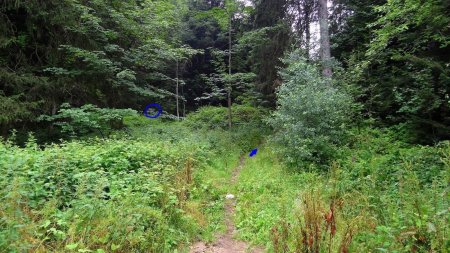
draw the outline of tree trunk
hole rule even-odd
[[[179,62],[177,58],[176,63],[176,108],[178,121],[180,119],[179,110],[179,78],[178,74],[179,70]]]
[[[305,28],[305,47],[306,53],[308,60],[310,57],[310,50],[311,32],[310,25],[313,18],[313,14],[315,5],[315,1],[313,0],[306,0],[304,3],[304,8]]]
[[[320,44],[321,58],[323,66],[323,75],[326,77],[331,77],[332,75],[332,71],[330,65],[330,61],[331,57],[330,52],[330,44],[328,24],[328,19],[327,0],[319,0],[319,14],[320,36]]]
[[[304,42],[303,37],[304,39],[305,25],[302,21],[303,21],[302,16],[304,12],[302,6],[303,8],[302,2],[298,0],[294,0],[293,3],[297,9],[297,13],[298,17],[296,21],[296,31],[298,35],[300,44]]]
[[[183,115],[182,113],[184,120],[186,117],[186,105],[184,91],[184,85],[181,85],[181,91],[183,99]]]
[[[228,63],[229,72],[228,95],[228,125],[230,129],[232,126],[232,113],[231,108],[232,104],[231,97],[232,86],[231,81],[231,72],[232,74],[231,67],[231,63],[232,57],[231,53],[232,47],[232,41],[231,37],[232,29],[231,24],[232,26],[232,19],[230,15],[229,26],[229,37],[228,35],[229,43]]]
[[[8,125],[5,123],[0,123],[1,135],[2,136],[4,140],[6,140],[8,136]]]
[[[305,47],[306,54],[308,59],[310,58],[310,40],[311,36],[310,31],[310,14],[305,12]]]

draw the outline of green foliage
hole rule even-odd
[[[350,118],[352,110],[352,100],[347,94],[333,86],[330,80],[322,78],[317,67],[309,63],[303,58],[297,56],[296,51],[285,60],[286,68],[280,72],[284,82],[279,88],[277,92],[278,100],[278,108],[268,120],[275,130],[274,140],[284,146],[280,150],[289,163],[296,164],[307,161],[312,161],[323,163],[333,156],[336,144],[342,143],[345,133],[345,129]]]
[[[410,52],[420,50],[419,45],[425,41],[433,41],[439,43],[440,47],[445,48],[450,44],[450,36],[447,32],[449,28],[447,26],[450,21],[450,17],[443,15],[446,11],[448,4],[440,0],[430,0],[423,3],[417,0],[400,1],[390,0],[386,4],[377,7],[376,10],[384,14],[381,18],[374,22],[371,26],[380,27],[376,31],[376,39],[372,42],[367,54],[372,55],[387,47],[389,41],[397,37],[399,40],[410,39],[406,34],[410,29],[418,28],[422,28],[422,26],[427,25],[426,29],[421,30],[421,41],[415,39]],[[439,29],[440,33],[436,33]],[[445,30],[440,30],[442,27]]]
[[[296,198],[299,191],[307,186],[302,177],[294,175],[284,169],[270,146],[265,145],[265,147],[259,149],[256,156],[246,160],[245,165],[239,177],[239,180],[235,189],[238,201],[236,208],[236,226],[241,238],[271,248],[270,237],[270,229],[280,221],[282,209],[287,205],[291,204]],[[311,179],[305,175],[306,178]]]
[[[97,129],[103,135],[102,130],[110,130],[124,128],[123,119],[126,115],[136,114],[136,112],[130,109],[111,109],[99,108],[93,105],[88,104],[78,108],[72,108],[68,103],[62,104],[61,108],[57,114],[49,116],[45,115],[40,116],[38,120],[53,122],[53,124],[61,128],[61,132],[73,136],[80,136],[91,132]]]
[[[241,105],[233,105],[232,109],[233,127],[228,133],[230,139],[236,146],[239,150],[240,153],[246,153],[258,146],[266,135],[270,134],[270,130],[263,122],[263,118],[267,113],[265,109]],[[209,131],[214,129],[219,130],[223,130],[228,129],[227,122],[228,109],[225,107],[219,107],[207,106],[200,108],[197,112],[188,114],[187,119],[181,123],[192,129]]]
[[[223,129],[227,128],[227,107],[220,107],[207,106],[200,108],[197,112],[189,114],[184,122],[186,125],[195,129],[199,129],[203,128],[210,129],[222,128]],[[253,107],[240,105],[234,105],[232,108],[232,113],[233,123],[237,125],[243,125],[247,124],[257,126],[255,127],[261,126],[261,122],[265,111],[261,109]]]
[[[4,85],[2,89],[0,89],[0,111],[2,112],[0,116],[0,124],[3,124],[7,126],[14,123],[29,120],[36,120],[33,111],[37,110],[40,103],[35,101],[28,100],[24,90],[28,85],[38,87],[47,85],[47,80],[44,78],[36,78],[35,76],[28,74],[23,74],[21,75],[4,70],[0,68],[0,84]],[[17,89],[17,94],[13,95],[8,94],[8,89]]]
[[[357,208],[369,214],[371,219],[375,221],[373,225],[374,230],[368,230],[361,233],[357,240],[357,247],[364,251],[375,249],[386,252],[409,252],[413,251],[424,252],[444,252],[448,245],[444,238],[448,231],[448,200],[444,192],[448,191],[448,167],[449,142],[443,142],[435,147],[421,146],[413,146],[397,140],[393,131],[366,130],[356,135],[355,141],[350,149],[342,149],[340,163],[342,167],[339,185],[340,190],[349,194],[362,196],[366,203]]]
[[[380,122],[399,126],[403,132],[408,132],[408,142],[431,144],[449,138],[450,123],[447,116],[449,111],[450,77],[448,48],[450,44],[450,31],[448,25],[450,21],[448,10],[450,6],[448,1],[434,0],[421,1],[415,0],[402,1],[390,0],[388,1],[378,1],[379,6],[370,9],[373,1],[357,1],[351,5],[352,11],[356,14],[349,17],[350,24],[341,33],[337,34],[336,42],[339,46],[338,54],[345,55],[343,59],[348,65],[348,80],[358,88],[359,92],[355,94],[359,101],[363,102],[365,113],[380,120]],[[372,38],[367,34],[376,34]]]
[[[450,12],[450,2],[443,0],[372,0],[332,1],[331,25],[332,53],[345,66],[333,68],[334,80],[323,78],[314,62],[314,49],[303,59],[296,46],[310,50],[310,45],[294,45],[293,39],[309,43],[309,24],[315,21],[314,1],[259,0],[247,7],[248,1],[226,0],[120,0],[61,1],[5,0],[0,5],[0,132],[3,137],[13,133],[9,141],[0,143],[0,252],[184,252],[194,240],[212,241],[215,233],[223,229],[223,195],[236,192],[236,225],[241,238],[266,246],[271,252],[448,252],[450,143],[442,140],[450,138]],[[234,104],[232,108],[233,127],[227,130],[228,108],[207,106],[189,114],[184,122],[172,122],[175,100],[182,100],[183,110],[192,111],[200,104],[223,105],[228,92]],[[159,119],[148,119],[132,110],[111,108],[134,108],[141,112],[147,103],[160,103],[165,110]],[[257,146],[258,155],[248,158],[234,189],[228,184],[239,159]],[[279,106],[267,121],[275,131],[271,142],[261,147],[263,138],[272,131],[263,122],[267,111],[253,105],[275,106],[275,89]],[[82,137],[57,144],[36,144],[44,133],[48,138]],[[22,147],[15,146],[30,129],[36,131]],[[364,118],[389,128],[383,129],[366,128]],[[291,43],[294,52],[284,59],[280,59]],[[412,145],[408,143],[437,144],[433,146]],[[352,119],[359,128],[351,130]],[[22,129],[17,135],[13,128]],[[295,171],[284,164],[294,165]],[[95,138],[98,132],[104,139]]]
[[[162,146],[156,147],[154,143],[148,143],[108,141],[96,143],[68,143],[58,147],[49,147],[44,151],[32,148],[24,150],[13,147],[1,146],[3,156],[1,168],[6,175],[2,179],[2,197],[5,201],[1,211],[3,215],[3,230],[7,233],[1,233],[0,246],[3,250],[24,250],[28,248],[41,249],[49,247],[74,247],[72,242],[79,242],[84,249],[107,249],[115,247],[133,251],[145,249],[156,252],[173,247],[189,235],[193,220],[182,216],[176,189],[169,190],[169,184],[184,163],[180,156],[174,157],[170,151],[164,155]],[[29,229],[35,226],[39,230],[36,235],[27,230],[19,230],[15,227],[24,221]],[[26,209],[38,210],[44,214],[43,220],[36,220],[33,214],[27,213]],[[27,234],[44,243],[42,246],[29,241]],[[9,216],[9,212],[20,212],[19,216]],[[15,201],[23,202],[21,206],[14,206]],[[84,233],[84,242],[79,241]],[[128,240],[123,242],[124,234]],[[190,154],[186,152],[185,160]],[[107,229],[112,226],[114,230]]]
[[[240,236],[255,243],[265,244],[270,251],[287,252],[305,252],[310,242],[326,251],[337,252],[345,248],[350,252],[445,252],[448,248],[449,219],[448,178],[450,166],[450,143],[444,142],[434,147],[411,145],[397,140],[394,132],[388,130],[368,129],[353,132],[352,143],[349,147],[341,147],[336,161],[329,172],[301,171],[286,168],[273,151],[276,147],[268,145],[260,149],[257,156],[247,160],[241,174],[236,188],[237,192],[236,222]],[[333,204],[335,234],[330,239],[330,229],[326,230],[323,226]],[[321,228],[318,237],[307,228],[317,226]]]
[[[231,13],[229,14],[228,14],[226,9],[222,8],[214,7],[216,8],[211,8],[211,9],[205,12],[198,13],[196,17],[198,18],[202,18],[213,17],[219,25],[222,30],[227,30],[230,24],[230,17]]]
[[[0,110],[2,113],[0,116],[0,124],[7,124],[24,120],[31,118],[32,116],[30,109],[35,108],[36,103],[21,102],[19,95],[10,97],[7,97],[0,95]]]
[[[74,251],[110,252],[114,251],[135,252],[167,252],[182,251],[193,241],[199,239],[212,240],[212,233],[222,228],[221,215],[223,208],[222,196],[226,193],[224,182],[238,159],[240,150],[228,133],[221,131],[193,131],[178,123],[172,124],[150,121],[145,125],[140,122],[133,123],[137,118],[127,116],[125,123],[134,126],[131,130],[132,137],[125,138],[65,142],[59,145],[49,145],[40,149],[31,137],[25,148],[15,146],[8,142],[0,144],[0,197],[2,201],[0,208],[0,251],[10,252],[31,251]]]
[[[231,91],[231,97],[239,96],[236,100],[247,102],[245,103],[255,105],[257,95],[255,95],[255,89],[253,81],[255,80],[256,75],[251,72],[241,72],[230,74],[228,68],[232,63],[228,62],[229,60],[228,56],[229,52],[225,50],[210,49],[210,53],[213,58],[211,62],[216,72],[209,75],[200,75],[210,88],[211,91],[203,92],[202,96],[195,99],[197,101],[223,101],[227,93]]]
[[[98,0],[88,1],[61,1],[53,0],[41,3],[26,1],[8,1],[0,6],[0,89],[2,93],[2,106],[12,109],[7,121],[1,120],[8,130],[21,120],[23,125],[28,124],[43,114],[54,114],[64,101],[76,106],[94,104],[103,107],[126,108],[140,108],[146,103],[143,99],[173,97],[173,81],[170,77],[174,75],[172,66],[176,57],[185,61],[199,51],[181,45],[180,37],[183,26],[182,19],[187,9],[187,2],[175,0],[115,1]],[[10,100],[19,102],[13,107],[8,105]]]
[[[249,31],[242,35],[237,46],[238,55],[246,60],[243,64],[246,66],[250,66],[250,71],[256,74],[255,85],[258,91],[263,94],[264,101],[263,102],[264,105],[273,107],[275,104],[275,88],[279,81],[278,70],[283,64],[280,59],[289,46],[289,33],[290,33],[288,25],[280,21],[282,17],[278,17],[280,20],[276,21],[270,26],[265,26]],[[266,4],[270,4],[268,0]]]
[[[229,29],[231,24],[231,20],[239,10],[240,8],[239,3],[235,0],[225,0],[224,2],[224,6],[223,8],[215,7],[207,11],[198,13],[197,16],[199,18],[213,17],[217,22],[221,28],[221,29],[225,31]]]

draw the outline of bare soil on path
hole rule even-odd
[[[243,241],[237,240],[233,238],[237,231],[233,221],[233,217],[235,212],[236,201],[234,197],[233,199],[226,199],[225,206],[225,223],[227,228],[225,233],[221,235],[213,242],[209,244],[202,242],[198,242],[193,245],[190,250],[190,253],[261,253],[265,251],[260,247],[253,247]],[[233,170],[231,180],[231,184],[235,184],[238,176],[243,166],[244,162],[244,157],[241,157],[240,160],[239,165]]]

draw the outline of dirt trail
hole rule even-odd
[[[236,232],[236,228],[233,221],[233,217],[235,212],[236,201],[234,197],[233,199],[226,199],[225,206],[225,223],[227,227],[226,232],[216,239],[213,243],[209,244],[202,242],[198,242],[193,245],[190,250],[190,253],[255,253],[261,253],[265,251],[259,247],[252,247],[245,242],[237,240],[233,238]],[[241,157],[239,165],[234,169],[232,173],[231,184],[235,184],[238,176],[243,166],[244,162],[244,157]]]

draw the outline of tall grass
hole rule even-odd
[[[450,143],[442,143],[434,147],[408,145],[394,139],[390,132],[375,130],[364,130],[354,136],[354,141],[349,147],[342,147],[337,160],[333,163],[328,172],[316,169],[314,164],[306,168],[291,168],[283,165],[271,151],[272,146],[265,146],[253,159],[248,159],[238,182],[237,222],[241,237],[257,243],[265,243],[270,252],[446,252],[449,247],[449,211],[448,186],[450,171]]]

